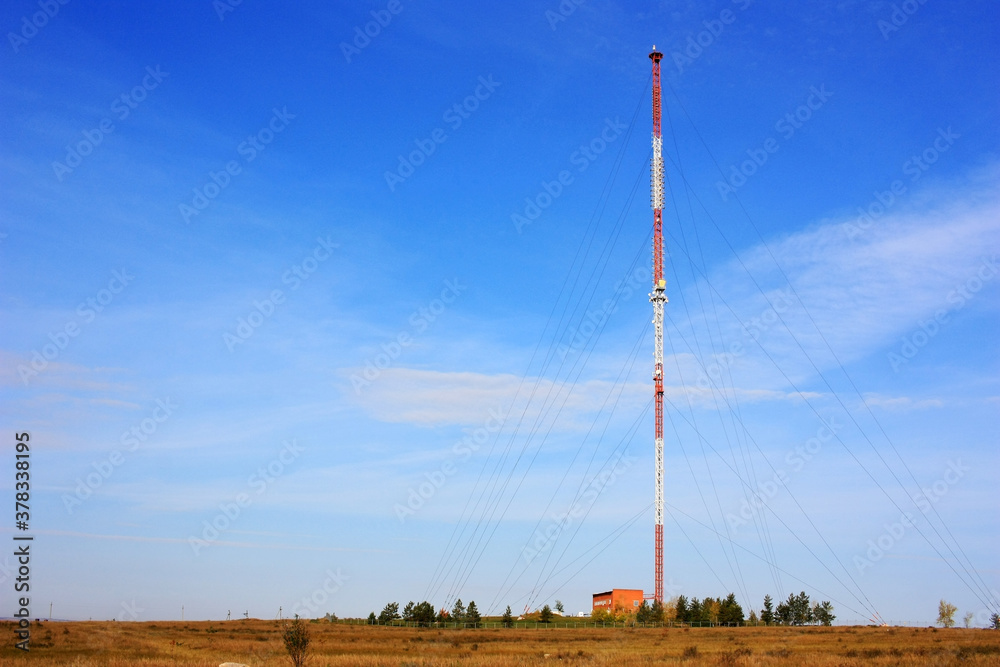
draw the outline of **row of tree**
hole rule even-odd
[[[736,600],[735,594],[731,593],[725,598],[714,598],[708,597],[700,601],[696,597],[689,600],[683,595],[678,597],[675,606],[675,621],[685,623],[705,623],[735,625],[743,624],[745,620],[744,612],[741,606]]]
[[[633,622],[639,624],[654,624],[672,620],[679,623],[697,624],[754,625],[778,625],[799,626],[811,624],[830,626],[836,618],[831,601],[811,602],[806,592],[800,592],[775,606],[770,595],[765,595],[763,608],[758,615],[753,609],[747,619],[733,592],[724,598],[689,599],[682,595],[664,606],[655,600],[651,605],[644,601],[634,612],[623,608],[594,610],[591,620],[595,622]],[[443,609],[437,612],[429,602],[409,602],[400,614],[398,602],[391,602],[377,615],[373,612],[367,617],[370,624],[390,624],[398,619],[427,627],[436,622],[455,623],[476,628],[483,621],[475,603],[471,600],[467,608],[459,598],[450,612]],[[941,599],[937,623],[945,627],[953,627],[957,607]],[[555,614],[548,604],[540,610],[538,621],[544,623],[551,622]],[[503,627],[512,627],[515,620],[508,605],[501,619]],[[990,619],[990,627],[1000,630],[1000,615],[993,613]],[[973,614],[969,613],[964,620],[966,627],[971,627]],[[556,611],[563,613],[563,604],[556,600]],[[328,614],[327,620],[336,620],[336,616]]]
[[[950,628],[955,626],[954,614],[957,612],[957,607],[941,598],[939,605],[939,610],[937,623],[943,627]],[[1000,614],[993,612],[989,620],[989,627],[993,629],[1000,629]],[[968,612],[963,619],[964,627],[971,628],[975,616],[972,612]]]
[[[835,618],[832,604],[828,601],[813,603],[804,591],[797,594],[790,594],[787,600],[775,606],[770,595],[765,595],[763,608],[759,615],[752,610],[748,619],[732,592],[724,598],[688,598],[682,595],[665,607],[655,600],[651,605],[645,601],[634,611],[625,609],[595,610],[591,619],[596,622],[610,622],[661,623],[672,620],[679,623],[737,625],[749,624],[782,625],[798,626],[810,624],[830,626]],[[477,628],[482,620],[475,602],[471,600],[467,608],[459,598],[450,612],[444,609],[438,611],[427,601],[416,603],[410,600],[400,613],[398,602],[389,602],[377,616],[373,611],[368,618],[368,623],[390,625],[397,619],[427,627],[435,622],[452,623]],[[551,622],[554,613],[546,604],[541,610],[539,620],[544,623]],[[502,617],[503,626],[510,627],[514,624],[511,610],[508,605]],[[561,612],[562,604],[557,602],[557,609]]]
[[[654,601],[650,606],[645,600],[635,612],[626,609],[594,610],[592,620],[599,622],[611,622],[660,623],[667,621],[690,624],[755,625],[800,625],[813,624],[830,626],[835,618],[832,604],[828,601],[812,603],[805,591],[796,595],[791,593],[788,599],[775,607],[769,594],[764,597],[764,606],[759,615],[752,609],[748,619],[733,593],[723,598],[707,597],[701,600],[696,597],[690,599],[682,595],[664,606]]]
[[[459,598],[450,613],[443,609],[436,613],[432,604],[427,601],[417,603],[409,601],[400,614],[398,602],[389,602],[378,615],[371,611],[368,620],[369,624],[390,624],[394,621],[399,620],[415,623],[422,626],[428,626],[435,622],[445,622],[462,624],[477,628],[481,621],[481,617],[475,602],[471,600],[467,608]],[[508,616],[510,612],[509,606],[507,612]]]
[[[770,595],[765,595],[763,608],[760,613],[759,622],[768,625],[791,625],[798,626],[812,624],[830,626],[836,617],[833,613],[833,607],[830,601],[811,603],[808,595],[801,591],[798,595],[790,594],[787,600],[778,604],[775,609]],[[757,621],[756,615],[751,613],[751,622]]]

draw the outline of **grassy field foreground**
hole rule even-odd
[[[1000,665],[1000,632],[992,630],[852,627],[688,628],[629,629],[617,628],[487,629],[430,629],[378,627],[308,622],[311,638],[309,667],[344,666],[532,665],[536,664],[617,665],[683,664],[688,665]],[[0,654],[1,665],[135,666],[215,666],[228,661],[243,663],[253,667],[291,665],[281,641],[281,625],[276,621],[244,620],[224,622],[32,622],[32,646],[28,654],[14,648],[14,623],[2,622],[4,639]]]

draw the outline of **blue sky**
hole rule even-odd
[[[648,178],[651,44],[663,51],[667,272],[666,593],[701,597],[735,592],[745,607],[801,590],[834,603],[839,619],[930,623],[942,597],[982,621],[998,604],[997,322],[1000,232],[997,16],[991,4],[847,2],[775,7],[755,2],[631,4],[600,1],[466,5],[188,2],[150,5],[8,2],[0,12],[4,118],[0,159],[0,356],[3,360],[4,492],[13,494],[13,433],[32,435],[33,614],[52,603],[58,618],[205,618],[283,613],[365,615],[390,601],[474,599],[487,612],[564,600],[568,612],[590,609],[590,594],[613,587],[652,589],[652,428]]]

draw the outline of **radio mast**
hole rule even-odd
[[[653,287],[648,299],[653,304],[654,348],[655,447],[655,577],[654,600],[663,604],[663,549],[664,477],[663,402],[663,327],[664,305],[667,301],[665,290],[666,282],[663,276],[662,212],[664,197],[664,171],[662,153],[660,64],[663,54],[657,51],[654,45],[649,57],[652,61],[652,115],[653,121],[651,178],[651,204],[654,214],[652,258],[653,266]]]

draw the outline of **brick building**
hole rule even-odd
[[[602,609],[611,612],[618,610],[624,611],[628,613],[635,613],[641,605],[644,598],[642,589],[614,589],[610,591],[599,593],[593,595],[593,612]]]

